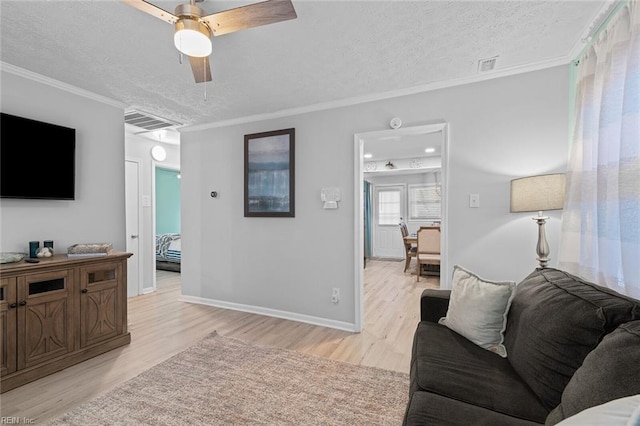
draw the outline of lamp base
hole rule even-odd
[[[549,217],[542,216],[542,212],[539,212],[539,216],[531,218],[536,221],[538,225],[538,240],[536,248],[537,259],[541,268],[546,268],[550,259],[549,256],[550,252],[546,237],[545,230],[545,224]]]

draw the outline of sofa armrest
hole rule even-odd
[[[451,290],[425,289],[422,294],[420,303],[421,321],[427,321],[437,323],[440,318],[446,315],[448,308]]]

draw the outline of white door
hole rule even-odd
[[[133,254],[128,260],[127,271],[127,293],[128,297],[136,296],[141,293],[140,288],[141,279],[140,242],[141,241],[139,232],[140,224],[140,208],[139,204],[140,196],[140,178],[139,163],[134,161],[126,161],[125,169],[126,197],[126,251]]]
[[[406,189],[404,185],[391,185],[387,186],[376,186],[374,189],[374,203],[373,207],[374,221],[372,240],[373,244],[372,249],[372,256],[378,258],[391,258],[404,259],[404,247],[399,226],[402,217],[405,217],[405,195]]]

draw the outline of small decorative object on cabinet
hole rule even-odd
[[[36,252],[36,256],[37,258],[50,257],[54,254],[52,248],[48,247],[45,246],[45,247],[38,248]]]
[[[18,262],[24,259],[27,255],[28,254],[17,252],[0,252],[0,264],[11,263]]]
[[[124,252],[110,252],[107,256],[96,257],[68,258],[64,253],[43,258],[36,264],[22,262],[0,265],[0,389],[2,393],[131,342],[131,338],[127,328],[127,259],[133,254]]]

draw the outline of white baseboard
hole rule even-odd
[[[255,306],[204,298],[194,296],[180,295],[179,300],[185,302],[199,304],[244,312],[295,321],[346,331],[351,332],[356,332],[355,324],[302,314]]]

